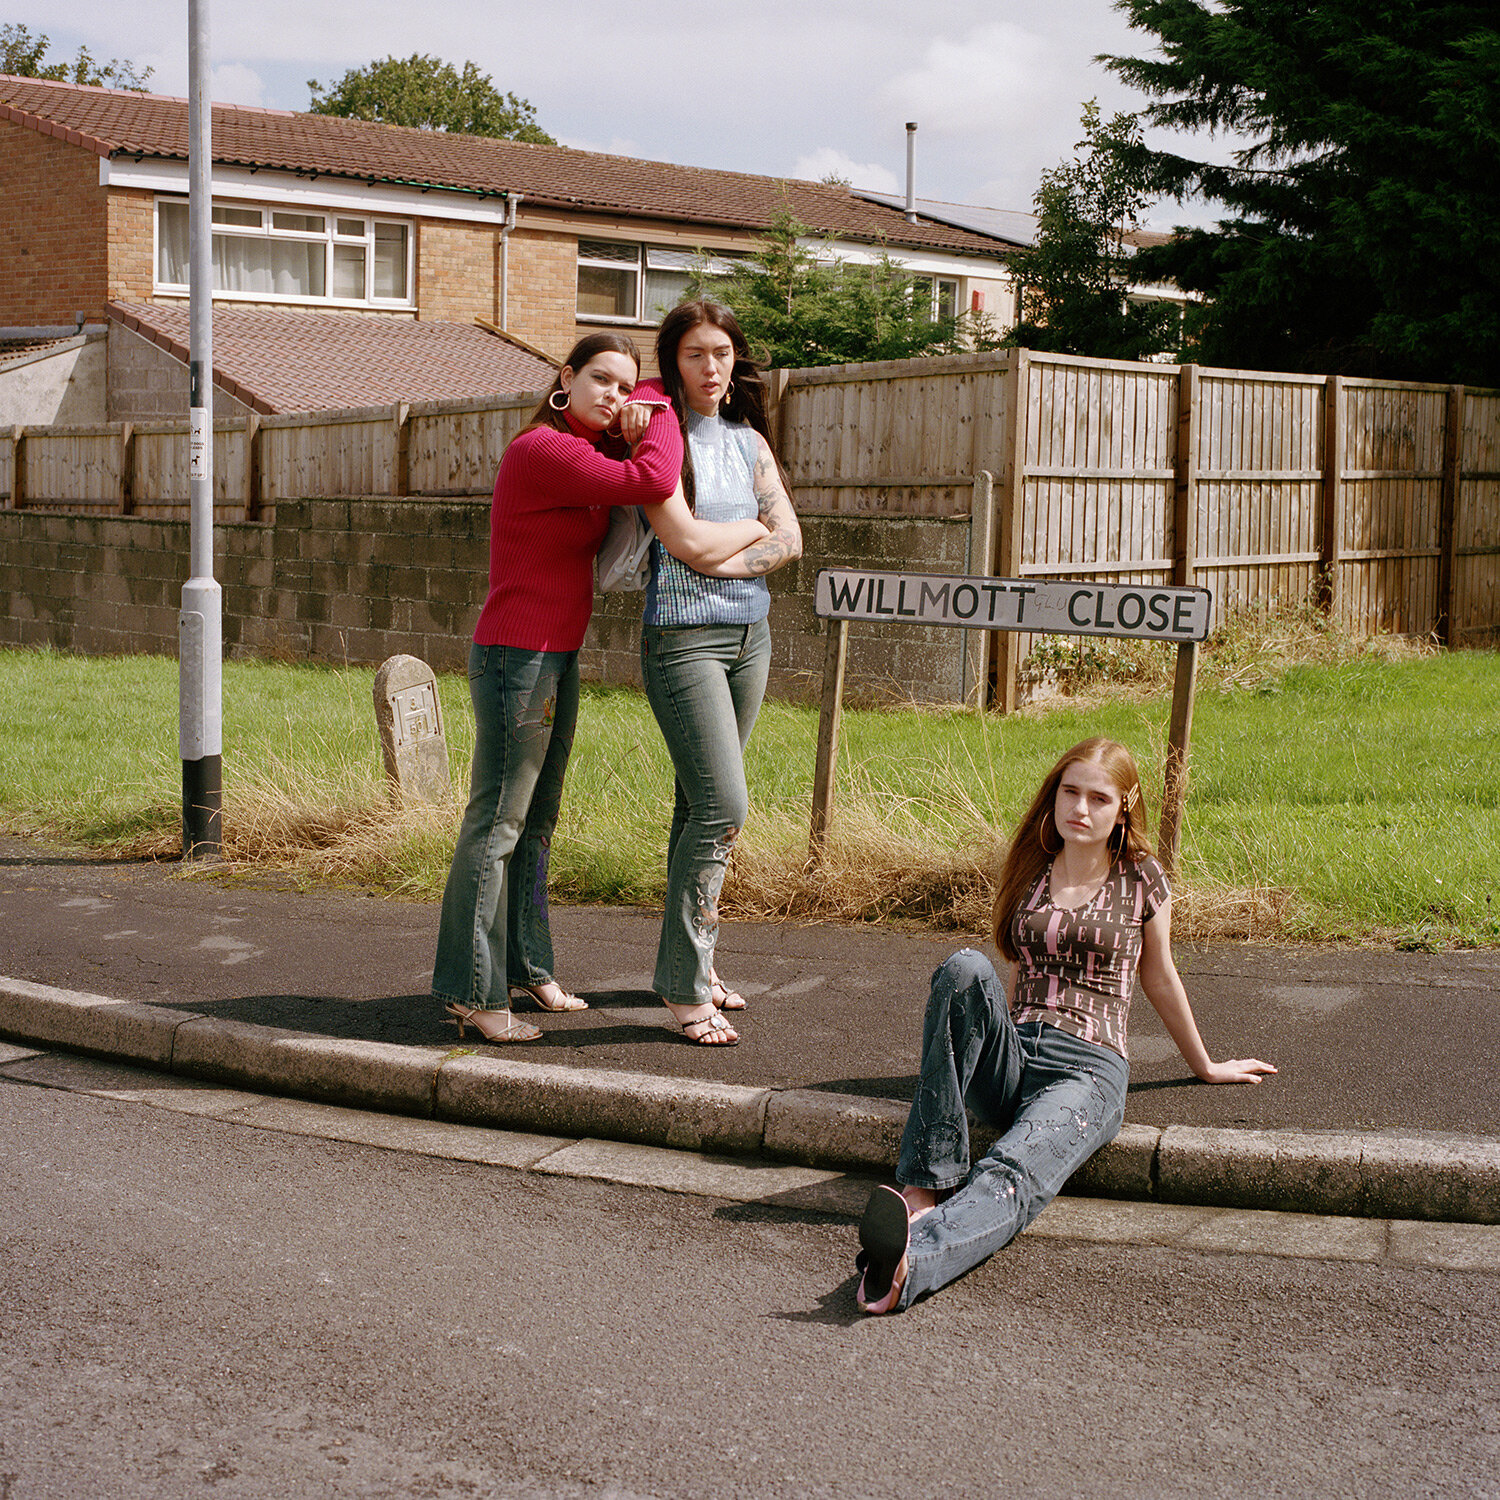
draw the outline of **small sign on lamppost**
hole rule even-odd
[[[830,621],[817,754],[811,828],[812,856],[819,859],[830,818],[849,621],[866,621],[975,629],[1087,635],[1166,641],[1178,646],[1166,764],[1159,855],[1169,873],[1175,869],[1184,803],[1198,642],[1207,638],[1212,621],[1212,593],[1200,587],[891,573],[852,569],[824,569],[816,576],[814,613]]]

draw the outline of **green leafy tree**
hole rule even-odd
[[[1221,364],[1500,384],[1500,281],[1494,270],[1500,218],[1500,16],[1492,0],[1117,0],[1133,27],[1151,35],[1157,56],[1101,59],[1153,99],[1145,118],[1168,129],[1233,133],[1248,142],[1224,164],[1142,147],[1135,152],[1145,190],[1221,204],[1227,212],[1214,229],[1183,230],[1172,244],[1143,252],[1139,265],[1205,297],[1197,355]]]
[[[725,276],[700,268],[690,274],[686,297],[710,296],[732,308],[752,347],[764,353],[774,367],[793,368],[861,361],[896,359],[955,352],[967,348],[996,346],[995,336],[984,316],[966,311],[945,319],[932,317],[930,287],[884,253],[869,265],[821,258],[801,241],[811,233],[790,211],[782,211],[757,242],[755,250]]]
[[[1134,116],[1120,112],[1106,122],[1092,100],[1083,109],[1084,136],[1071,159],[1044,173],[1034,200],[1039,225],[1035,248],[1013,263],[1020,294],[1020,318],[1006,341],[1029,348],[1104,358],[1141,359],[1175,346],[1182,314],[1176,301],[1132,299],[1126,294],[1135,274],[1130,236],[1151,200],[1140,186],[1141,170],[1132,153],[1140,144],[1140,127]]]
[[[141,71],[128,61],[113,59],[101,65],[83,45],[71,63],[45,61],[51,39],[45,34],[32,34],[25,25],[8,23],[0,26],[0,74],[143,91],[154,70],[150,66]]]
[[[554,139],[536,124],[534,106],[512,93],[501,93],[474,62],[465,61],[461,72],[434,56],[415,53],[404,60],[392,56],[346,72],[341,80],[326,87],[310,79],[311,112],[448,132],[496,137],[542,144],[555,144]]]

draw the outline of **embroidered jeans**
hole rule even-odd
[[[577,652],[544,652],[475,644],[469,655],[469,682],[477,729],[469,797],[443,898],[432,990],[438,998],[480,1008],[506,1008],[509,985],[536,985],[552,978],[553,957],[547,907],[548,860],[579,708]]]
[[[924,1027],[921,1073],[902,1142],[896,1177],[901,1183],[959,1191],[912,1225],[901,1307],[957,1278],[1009,1242],[1037,1216],[1079,1166],[1117,1134],[1123,1121],[1129,1064],[1117,1053],[1042,1022],[1012,1023],[1003,987],[990,961],[967,948],[952,956],[934,973]],[[972,1166],[966,1104],[1004,1132]]]
[[[654,979],[657,993],[676,1004],[703,1004],[711,1000],[711,978],[718,927],[718,900],[732,849],[749,811],[743,755],[764,694],[769,669],[770,633],[764,620],[752,624],[673,627],[644,626],[640,648],[646,696],[663,734],[675,771],[675,802],[668,847],[668,886]]]

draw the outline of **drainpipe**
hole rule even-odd
[[[508,241],[510,232],[515,229],[517,207],[522,195],[516,193],[506,192],[506,212],[501,231],[501,302],[499,320],[499,325],[502,330],[508,330]]]
[[[908,122],[905,127],[906,131],[906,218],[909,223],[917,224],[917,214],[915,208],[915,135],[918,127],[916,122]]]

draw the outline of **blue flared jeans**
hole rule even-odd
[[[1057,1194],[1072,1173],[1119,1132],[1123,1119],[1129,1069],[1120,1054],[1042,1022],[1012,1023],[1001,982],[988,958],[968,948],[953,955],[934,973],[925,1020],[920,1078],[903,1136],[896,1176],[901,1183],[958,1192],[911,1225],[907,1278],[898,1304],[902,1308],[962,1275],[1017,1236]],[[979,1161],[972,1163],[966,1105],[1003,1132]]]
[[[432,989],[437,998],[479,1008],[506,1008],[509,986],[538,985],[552,978],[553,956],[547,906],[548,861],[579,709],[577,652],[548,652],[474,643],[469,657],[469,682],[476,727],[470,794],[443,897]]]
[[[765,692],[770,660],[770,631],[764,620],[747,625],[643,626],[641,643],[642,674],[647,697],[665,740],[675,771],[674,811],[669,838],[666,904],[653,981],[658,994],[674,1003],[688,1005],[709,1003],[718,923],[718,902],[730,855],[749,811],[743,753]]]

